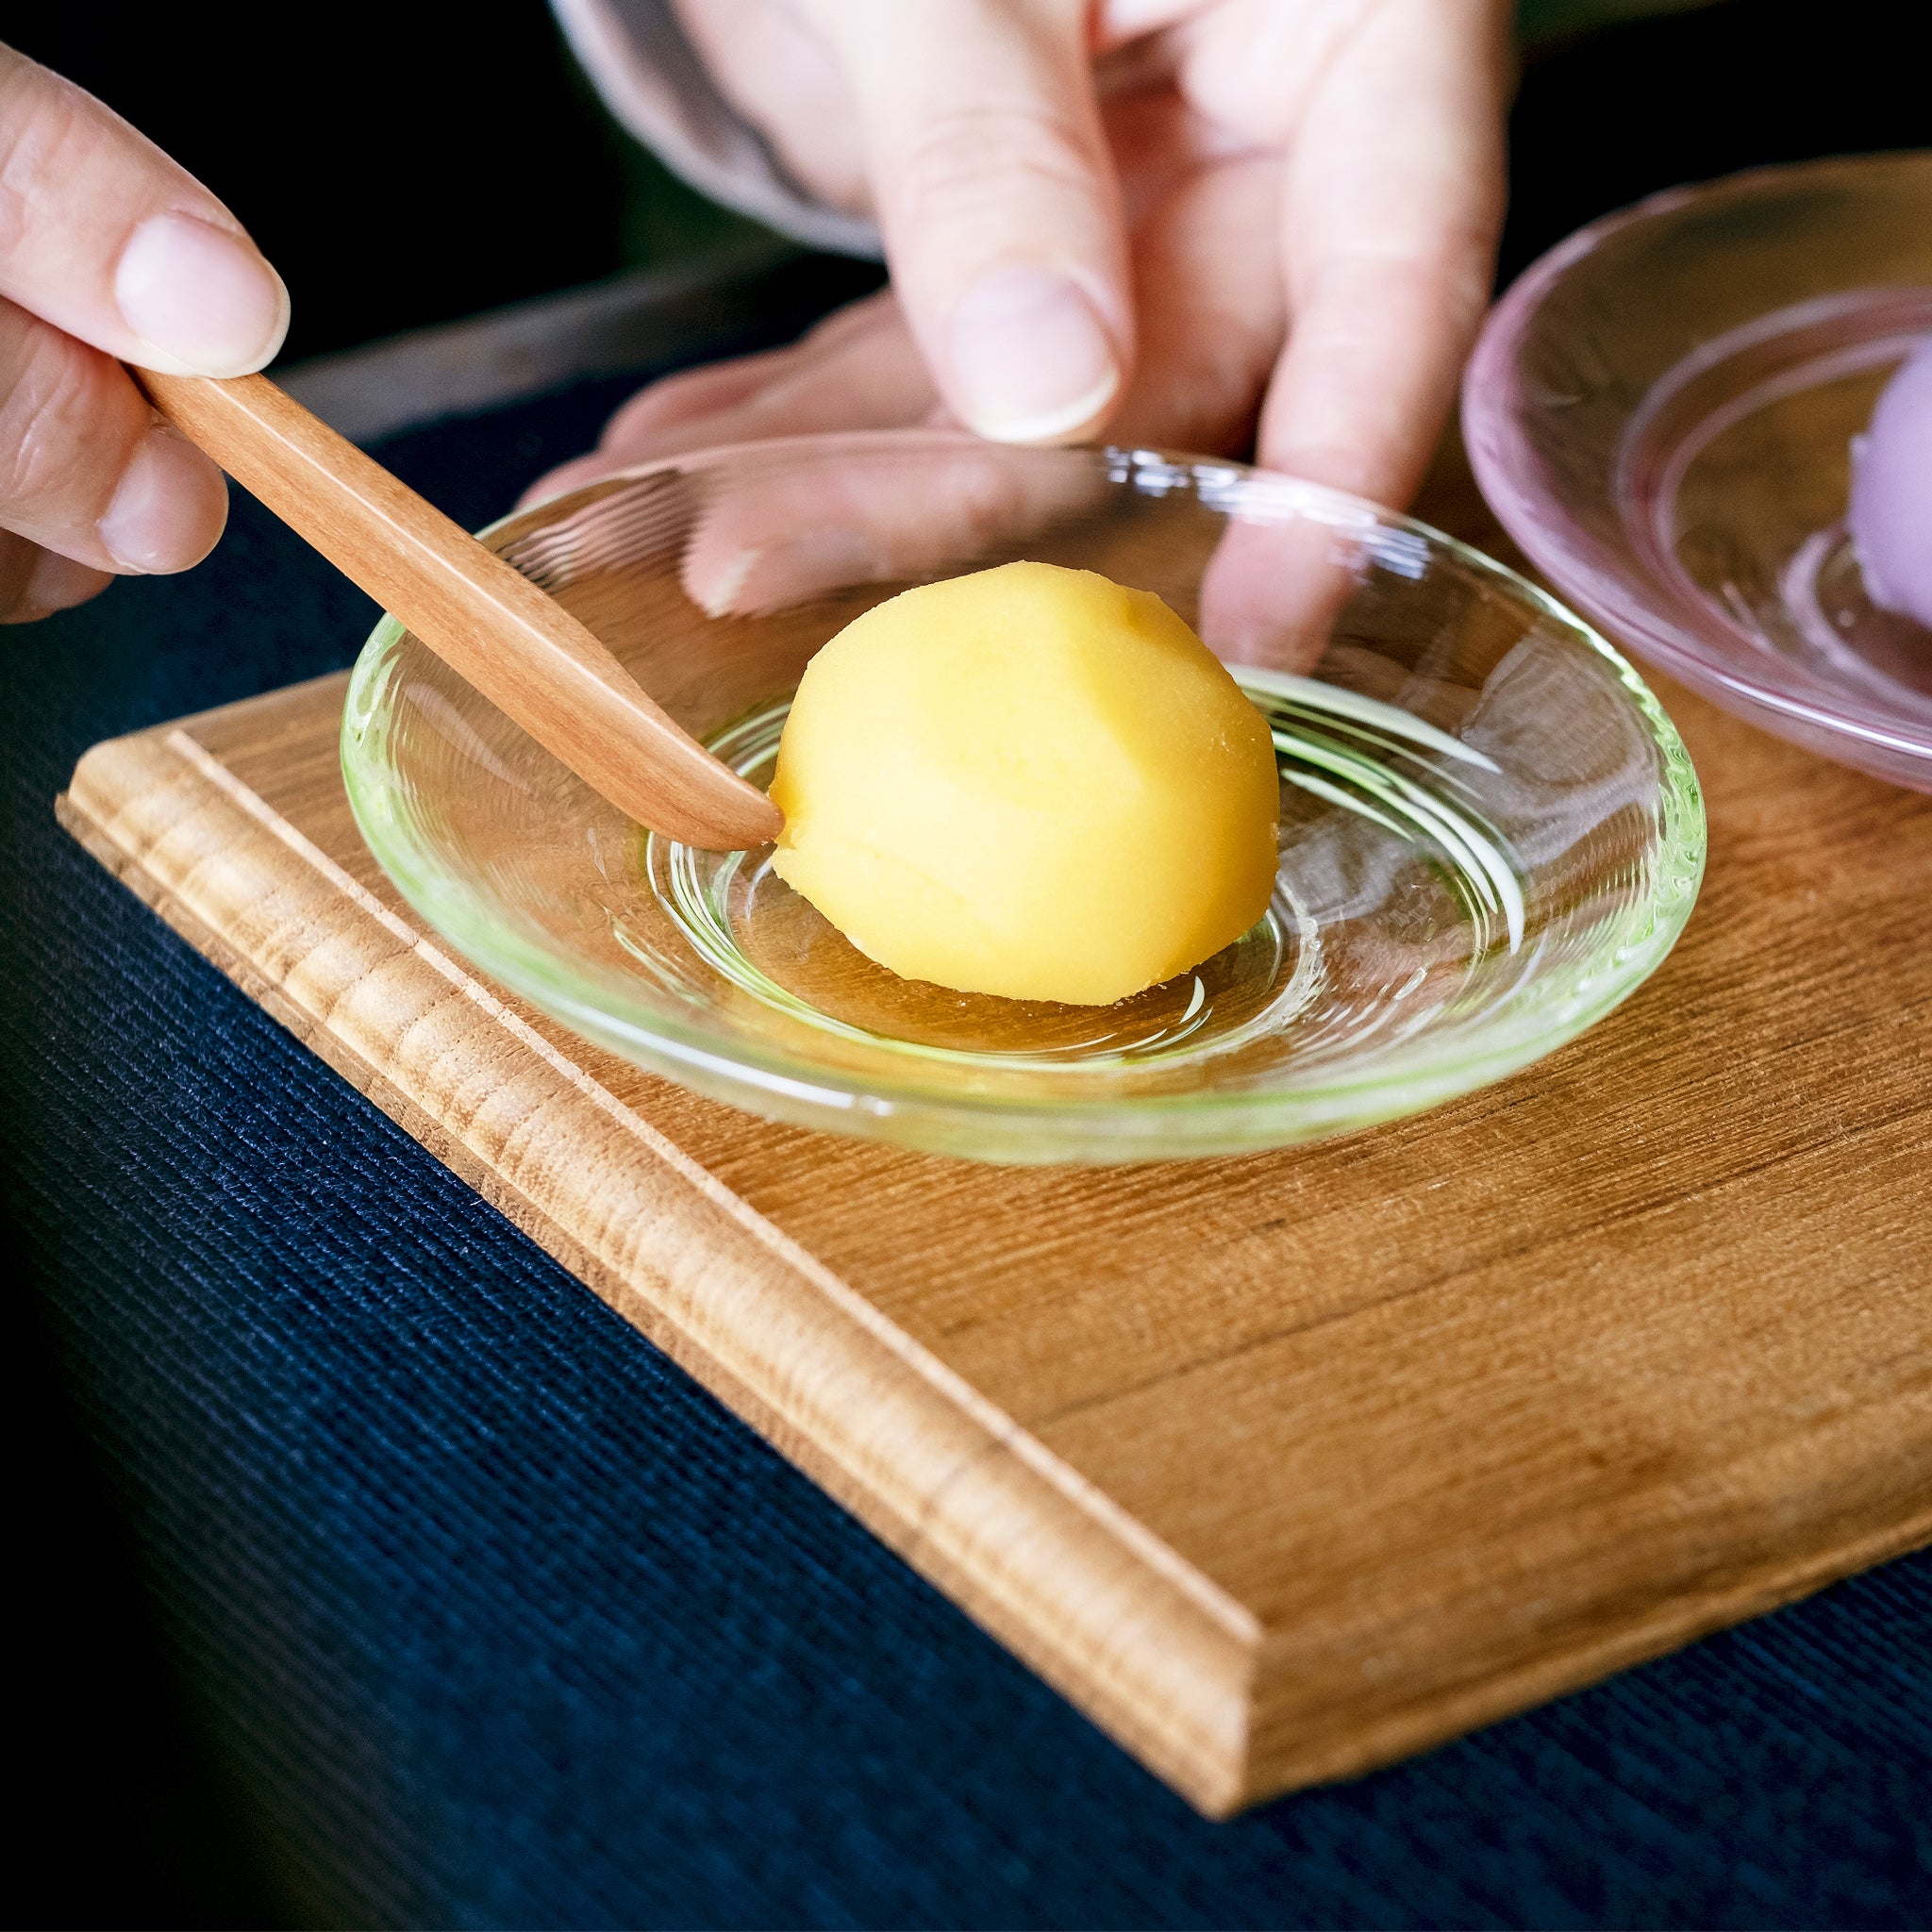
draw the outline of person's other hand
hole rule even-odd
[[[175,572],[199,561],[219,539],[226,515],[225,487],[217,467],[157,417],[120,362],[173,373],[230,376],[257,370],[273,357],[286,330],[290,305],[282,283],[230,213],[188,174],[90,94],[0,45],[0,622],[28,621],[86,600],[116,575]]]
[[[613,418],[598,451],[544,477],[532,497],[682,450],[767,436],[957,420],[997,441],[1052,442],[1094,437],[1228,454],[1256,441],[1262,464],[1400,506],[1420,482],[1486,301],[1502,204],[1502,125],[1508,60],[1505,0],[678,0],[682,18],[720,85],[806,186],[828,202],[878,219],[893,288],[834,317],[798,345],[674,377],[642,392]]]

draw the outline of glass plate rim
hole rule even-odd
[[[1223,459],[1163,450],[1105,446],[1084,453],[1098,460],[1127,458],[1282,484],[1411,534],[1555,620],[1607,665],[1660,758],[1660,820],[1651,890],[1607,927],[1590,953],[1529,1008],[1535,1022],[1460,1055],[1403,1049],[1361,1074],[1296,1088],[1213,1089],[1176,1094],[1027,1099],[941,1091],[907,1079],[848,1077],[783,1054],[763,1053],[660,1014],[641,1024],[572,990],[555,952],[500,928],[475,891],[441,868],[408,832],[406,816],[381,808],[379,772],[363,768],[359,727],[380,701],[385,670],[407,627],[386,613],[371,632],[352,669],[338,746],[345,791],[361,838],[409,907],[477,969],[559,1023],[620,1056],[724,1102],[798,1124],[1005,1162],[1144,1159],[1251,1151],[1311,1140],[1408,1115],[1491,1085],[1574,1040],[1632,994],[1671,952],[1695,907],[1708,841],[1700,784],[1681,735],[1634,666],[1593,625],[1518,572],[1430,525],[1342,492]],[[656,460],[615,474],[626,479],[801,443],[900,448],[973,440],[954,432],[874,431],[744,442]],[[515,509],[476,533],[486,541],[541,504]]]
[[[1774,192],[1801,179],[1869,175],[1904,163],[1932,166],[1932,151],[1899,151],[1765,165],[1658,192],[1587,224],[1526,267],[1491,308],[1466,369],[1461,391],[1461,411],[1471,466],[1482,494],[1525,557],[1570,598],[1629,639],[1634,650],[1699,689],[1723,691],[1778,714],[1917,759],[1932,762],[1932,732],[1901,730],[1901,716],[1794,662],[1777,662],[1776,675],[1754,675],[1698,635],[1673,623],[1633,590],[1601,545],[1576,524],[1556,492],[1543,487],[1543,467],[1521,424],[1524,379],[1520,352],[1540,309],[1570,270],[1616,234],[1693,207]]]

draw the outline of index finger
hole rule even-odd
[[[93,96],[5,46],[0,46],[0,295],[116,358],[167,373],[229,376],[258,369],[273,357],[286,332],[290,303],[283,284],[231,213],[192,176]]]
[[[1075,0],[817,0],[811,13],[849,76],[895,291],[949,408],[984,437],[1021,443],[1076,441],[1109,417],[1131,370],[1133,318],[1123,210],[1085,54],[1085,8]]]
[[[1292,140],[1284,192],[1284,252],[1291,325],[1262,414],[1258,449],[1263,464],[1401,508],[1418,487],[1453,398],[1459,371],[1487,303],[1503,201],[1504,19],[1495,0],[1407,0],[1374,10],[1334,65]]]

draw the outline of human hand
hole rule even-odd
[[[1233,453],[1257,441],[1263,464],[1397,505],[1408,500],[1425,466],[1486,302],[1502,198],[1502,111],[1508,57],[1504,0],[679,0],[686,24],[719,83],[808,187],[827,201],[879,220],[893,289],[841,313],[794,347],[692,372],[649,388],[613,417],[598,451],[544,477],[533,496],[683,450],[765,436],[956,420],[1002,441],[1075,441],[1106,430],[1114,440]]]
[[[90,94],[0,45],[0,622],[28,621],[91,598],[115,575],[175,572],[197,562],[219,539],[226,515],[225,485],[217,467],[157,417],[120,362],[173,373],[230,376],[258,369],[273,357],[287,328],[289,304],[281,282],[227,210],[182,169]]]

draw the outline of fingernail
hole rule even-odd
[[[135,232],[124,251],[116,274],[114,295],[125,322],[172,372],[226,376],[251,372],[266,362],[280,345],[289,321],[289,297],[280,278],[250,242],[186,213],[175,212],[150,217]]]
[[[142,574],[161,574],[186,569],[202,558],[218,540],[225,520],[225,488],[212,465],[171,427],[158,424],[145,434],[126,465],[109,506],[96,525],[96,534],[107,552],[127,572]]]
[[[998,270],[972,288],[954,310],[950,326],[952,369],[964,415],[973,429],[991,440],[1015,442],[1047,442],[1085,426],[1104,410],[1120,387],[1121,372],[1111,343],[1091,302],[1074,280],[1061,274],[1028,268]]]

